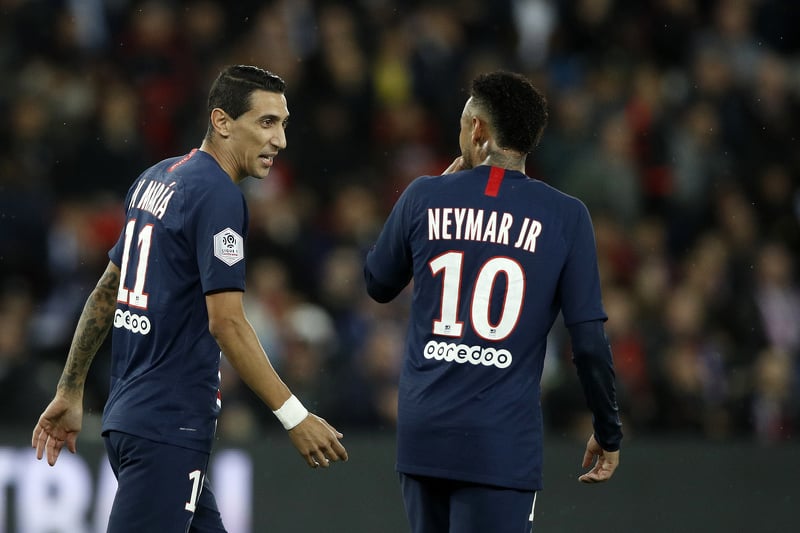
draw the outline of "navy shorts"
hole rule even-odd
[[[119,432],[111,431],[104,435],[105,444],[112,470],[118,481],[118,488],[113,502],[107,533],[140,533],[145,532],[176,533],[225,532],[213,493],[205,476],[210,454],[161,443]]]
[[[400,473],[400,480],[406,512],[413,533],[532,533],[533,510],[536,492],[518,490],[445,479],[411,475]]]

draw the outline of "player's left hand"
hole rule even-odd
[[[40,417],[33,431],[31,444],[36,450],[37,459],[41,460],[46,449],[48,465],[54,466],[65,443],[71,453],[77,453],[77,438],[82,426],[82,399],[71,400],[57,395],[50,403]]]
[[[344,436],[324,419],[310,412],[307,417],[295,427],[288,431],[291,440],[299,452],[305,459],[308,465],[313,468],[321,467],[325,468],[329,467],[331,462],[340,461],[347,461],[348,457],[347,452],[339,440]]]
[[[582,464],[583,468],[588,468],[592,463],[593,459],[596,459],[594,466],[590,471],[580,476],[579,481],[585,483],[598,483],[608,481],[612,476],[619,463],[619,451],[609,451],[603,450],[592,433],[588,441]]]

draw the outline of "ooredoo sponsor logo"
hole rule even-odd
[[[507,349],[497,349],[489,347],[473,346],[443,342],[439,342],[431,340],[425,345],[423,354],[426,359],[432,359],[460,363],[470,363],[474,365],[495,366],[498,368],[507,368],[512,363],[512,355]]]
[[[151,331],[151,325],[149,319],[145,316],[138,315],[129,311],[124,311],[117,309],[114,316],[114,328],[123,328],[135,333],[146,335]]]

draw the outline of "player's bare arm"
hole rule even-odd
[[[46,449],[48,465],[54,465],[62,448],[66,443],[68,450],[75,454],[77,437],[82,427],[82,405],[85,380],[94,357],[107,335],[113,320],[115,310],[120,271],[113,263],[109,262],[105,272],[88,298],[80,317],[73,338],[65,366],[57,386],[56,396],[42,414],[34,429],[32,437],[32,447],[36,448],[37,459],[41,459]]]
[[[57,388],[60,393],[71,395],[78,393],[82,395],[85,381],[89,368],[97,351],[105,339],[112,323],[115,310],[119,283],[120,269],[110,261],[106,270],[88,299],[79,320],[72,342],[68,358]]]
[[[206,301],[209,317],[209,329],[226,357],[245,383],[258,395],[271,410],[278,411],[292,396],[291,392],[272,366],[251,325],[247,319],[243,307],[243,293],[239,291],[227,291],[206,295]],[[327,467],[331,461],[347,460],[347,452],[338,440],[344,436],[322,418],[310,413],[288,431],[293,443],[310,467],[322,466]]]

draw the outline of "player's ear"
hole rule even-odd
[[[485,122],[481,119],[476,116],[473,116],[472,119],[471,139],[473,144],[480,145],[484,143],[487,139],[487,126]]]
[[[228,137],[230,134],[230,118],[221,108],[214,108],[211,113],[210,118],[210,122],[215,131],[222,137]]]

